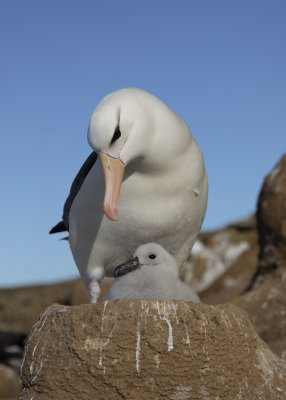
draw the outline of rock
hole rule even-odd
[[[10,366],[17,367],[20,363],[21,358],[22,360],[23,352],[24,342],[26,338],[26,335],[12,332],[0,332],[0,364],[5,364]]]
[[[259,335],[270,347],[272,351],[284,360],[286,360],[286,274],[284,274],[281,280],[277,282],[277,281],[268,280],[258,287],[253,289],[242,296],[232,300],[233,303],[247,311],[250,316],[256,330]]]
[[[240,293],[248,286],[257,267],[257,243],[256,220],[254,216],[250,218],[236,223],[214,232],[201,233],[192,250],[189,258],[183,267],[180,274],[181,279],[192,286],[197,292],[202,293],[212,286],[213,283],[221,280],[224,275],[227,274],[226,278],[228,282],[226,285],[222,284],[223,288],[223,292],[228,291],[226,298],[231,297],[230,277],[233,281],[232,273],[228,274],[235,265],[236,272],[240,269],[239,264],[244,271],[243,279],[237,280],[235,285]]]
[[[286,153],[284,155],[269,175],[265,178],[258,202],[257,216],[259,239],[260,248],[259,261],[257,275],[259,283],[263,282],[265,276],[280,279],[286,271]]]
[[[201,301],[205,303],[214,305],[223,303],[230,302],[238,296],[240,296],[249,285],[254,275],[257,268],[258,250],[259,250],[257,245],[253,245],[249,250],[243,253],[223,275],[215,281],[211,287],[201,292],[200,295]]]
[[[272,350],[283,359],[286,360],[286,245],[286,153],[274,168],[272,172],[265,178],[258,202],[257,221],[260,248],[258,266],[252,284],[244,295],[232,300],[232,302],[246,310],[249,314],[257,332],[268,344]]]
[[[43,314],[33,328],[25,349],[25,354],[22,366],[23,400],[34,398],[38,400],[92,399],[208,399],[212,400],[239,399],[247,399],[274,400],[285,399],[286,383],[286,363],[273,354],[268,347],[258,336],[245,312],[232,305],[212,306],[184,301],[134,301],[119,300],[71,307],[52,304]]]
[[[38,318],[39,314],[47,307],[53,303],[56,302],[67,305],[72,305],[84,303],[89,303],[88,299],[87,292],[82,281],[78,279],[67,282],[50,285],[46,285],[5,289],[0,289],[0,331],[4,331],[15,332],[23,334],[27,334],[30,332],[31,328]]]
[[[28,334],[36,321],[40,313],[53,303],[59,303],[65,305],[76,305],[89,303],[86,287],[81,279],[76,279],[69,281],[60,283],[45,285],[15,288],[11,289],[0,289],[0,331],[6,331],[24,334]],[[110,278],[103,281],[100,300],[103,300],[110,286]],[[0,337],[0,345],[1,343],[1,335]]]
[[[20,379],[17,373],[11,368],[5,365],[1,364],[0,365],[0,399],[2,400],[7,399],[12,400],[18,399],[21,392],[21,384]]]

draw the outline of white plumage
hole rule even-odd
[[[156,97],[145,91],[137,89],[122,89],[105,97],[96,108],[90,120],[88,138],[91,147],[99,154],[103,167],[97,162],[93,165],[73,200],[68,217],[70,248],[82,278],[88,287],[91,301],[95,302],[99,292],[98,283],[105,275],[113,277],[114,267],[130,257],[140,244],[152,241],[162,244],[174,257],[179,267],[185,262],[200,230],[206,210],[208,186],[202,153],[184,120]],[[69,198],[68,207],[71,202]]]
[[[179,280],[178,267],[174,258],[161,246],[155,243],[149,243],[140,246],[134,254],[134,259],[127,262],[117,267],[115,271],[120,275],[115,279],[105,300],[120,299],[140,299],[163,300],[183,300],[196,302],[200,302],[199,297],[191,287],[185,283]],[[123,277],[120,273],[124,273]]]

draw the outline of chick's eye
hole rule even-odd
[[[154,254],[150,254],[149,257],[151,259],[155,259],[156,257],[156,255]]]
[[[121,132],[118,125],[115,130],[111,141],[110,144],[112,144],[118,139],[121,137]]]

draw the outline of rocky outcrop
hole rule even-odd
[[[285,399],[286,383],[286,363],[273,354],[268,347],[258,336],[245,312],[232,305],[212,306],[184,301],[133,301],[119,300],[87,305],[68,307],[54,304],[44,312],[34,327],[27,343],[22,368],[23,391],[22,400],[34,398],[38,400],[51,398],[55,400],[76,399],[188,399],[250,399],[271,400]]]
[[[233,303],[247,311],[250,316],[256,330],[259,335],[270,347],[272,351],[284,360],[286,360],[286,273],[280,281],[275,281],[269,280],[258,287],[253,289],[245,294],[232,300]]]
[[[235,304],[244,309],[248,312],[255,327],[261,338],[266,341],[273,351],[283,359],[286,360],[286,155],[284,155],[269,175],[265,178],[258,202],[257,221],[260,250],[259,254],[258,267],[254,277],[253,283],[245,294],[231,300]]]
[[[200,234],[198,244],[181,273],[181,277],[189,283],[193,282],[195,288],[201,290],[200,295],[203,302],[214,305],[220,303],[231,302],[247,311],[258,334],[270,347],[272,351],[286,361],[286,283],[285,252],[286,162],[286,154],[265,179],[259,198],[257,216],[260,249],[258,245],[256,219],[252,218],[229,226],[214,232]],[[23,349],[23,341],[40,314],[46,307],[55,302],[71,306],[88,303],[86,290],[80,279],[59,284],[0,290],[0,398],[6,398],[11,388],[11,399],[16,400],[15,391],[19,390],[19,380],[16,373]],[[180,399],[189,398],[189,389],[182,384],[181,388],[174,397]],[[104,297],[109,286],[108,282],[102,286],[101,301]],[[254,284],[248,292],[241,295],[249,285],[255,273]],[[39,380],[37,376],[28,391],[38,389],[33,383]],[[41,357],[36,347],[34,357]],[[201,393],[194,398],[204,398]],[[145,337],[145,330],[140,337]],[[239,394],[238,399],[243,397]]]
[[[202,254],[192,255],[181,275],[188,281],[192,276],[197,287],[208,286],[227,267],[227,272],[218,281],[220,287],[212,287],[208,290],[204,301],[214,304],[225,302],[233,298],[233,294],[239,294],[248,285],[256,267],[256,248],[255,250],[256,236],[255,224],[253,218],[232,225],[217,232],[204,233],[200,234],[199,240],[201,244]],[[15,373],[23,355],[23,339],[19,342],[18,337],[25,338],[36,321],[40,313],[51,304],[56,302],[65,305],[76,305],[88,303],[87,291],[80,279],[57,284],[7,289],[0,290],[0,364],[5,362],[7,369],[11,368],[11,376],[15,376],[15,383],[14,387],[18,388],[19,378]],[[106,280],[101,287],[101,296],[99,300],[103,300],[111,284]],[[244,251],[239,257],[239,249],[244,250],[249,245],[249,250]],[[216,274],[209,273],[212,265]],[[204,258],[204,254],[211,255],[209,259]],[[11,342],[7,344],[7,336]],[[0,375],[0,388],[2,379]],[[20,396],[14,396],[15,400]],[[210,252],[206,251],[209,247]],[[233,249],[235,253],[233,258]],[[222,240],[221,245],[218,243]]]
[[[50,285],[17,288],[13,289],[4,289],[0,290],[0,399],[15,400],[19,399],[21,388],[21,384],[19,376],[19,366],[23,356],[23,349],[25,340],[33,325],[37,320],[39,315],[43,310],[54,302],[58,302],[67,305],[72,305],[89,303],[87,292],[82,281],[78,279],[72,281]],[[102,289],[101,297],[103,299],[109,288],[109,283],[104,283]]]
[[[192,250],[189,258],[182,268],[180,273],[181,279],[192,286],[194,290],[200,292],[208,290],[214,282],[221,281],[221,288],[225,298],[232,296],[232,289],[238,288],[240,292],[248,286],[257,266],[257,253],[258,249],[257,242],[256,217],[252,217],[214,232],[205,233],[201,233]],[[235,282],[236,277],[230,272],[234,269],[244,271]],[[229,276],[224,280],[226,274]]]
[[[286,271],[286,153],[277,164],[269,175],[265,178],[263,186],[259,197],[257,215],[260,249],[258,271],[257,276],[261,278],[268,277],[276,278],[280,279]],[[259,279],[260,283],[265,279]]]
[[[258,247],[255,243],[250,249],[242,254],[232,265],[228,270],[211,285],[211,287],[201,292],[200,295],[201,300],[206,303],[215,305],[231,301],[242,293],[249,285],[256,271],[257,267]]]

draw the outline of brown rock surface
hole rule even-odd
[[[20,332],[24,334],[29,333],[33,325],[37,320],[40,313],[46,308],[53,303],[59,303],[65,305],[76,305],[89,303],[87,291],[81,279],[77,279],[61,283],[46,285],[26,287],[22,287],[10,289],[0,289],[0,331]],[[103,300],[109,288],[109,280],[105,280],[102,285],[101,295],[99,300]]]
[[[286,153],[277,164],[269,175],[265,178],[258,202],[257,217],[260,248],[258,271],[259,278],[266,277],[272,277],[280,279],[286,271]],[[263,281],[263,278],[258,281]]]
[[[22,368],[23,387],[22,400],[34,398],[40,400],[91,399],[206,399],[215,400],[249,399],[272,400],[285,399],[286,383],[286,363],[273,354],[268,347],[257,335],[246,313],[233,305],[213,306],[189,302],[169,301],[128,301],[121,300],[87,305],[67,307],[59,305],[50,306],[43,314],[35,326],[27,343]]]
[[[268,280],[260,286],[251,290],[242,296],[232,300],[233,303],[247,311],[250,316],[256,330],[259,335],[270,347],[272,351],[284,360],[286,360],[286,273],[279,282]]]
[[[89,302],[84,286],[81,280],[73,280],[73,281],[49,285],[34,286],[11,289],[0,289],[0,331],[20,332],[28,334],[30,331],[32,326],[37,320],[40,313],[51,304],[55,302],[67,305],[74,305],[76,301],[80,300],[81,301]]]
[[[256,226],[256,219],[254,215],[253,217],[247,219],[225,227],[217,231],[201,233],[192,250],[190,257],[180,272],[181,279],[192,286],[192,288],[200,293],[208,292],[208,301],[217,301],[218,286],[214,287],[214,296],[211,295],[212,291],[207,289],[212,288],[213,282],[220,282],[221,296],[221,300],[226,301],[230,298],[241,292],[248,286],[257,267],[257,260],[258,242]]]
[[[0,399],[14,400],[18,399],[21,391],[21,385],[18,370],[23,354],[23,344],[27,334],[30,332],[33,325],[45,308],[55,302],[61,303],[65,305],[73,305],[89,303],[86,289],[82,281],[79,279],[72,281],[50,285],[46,285],[11,289],[4,289],[0,290]],[[104,282],[102,288],[101,299],[105,295],[109,288],[109,282]]]
[[[240,295],[248,287],[257,268],[258,246],[254,244],[250,249],[242,254],[234,263],[229,270],[224,273],[223,276],[216,280],[212,286],[200,293],[200,297],[203,302],[214,305],[232,301],[235,298]]]
[[[265,178],[258,202],[257,220],[260,250],[257,271],[255,275],[254,285],[243,295],[231,301],[244,309],[248,312],[259,335],[266,341],[273,351],[283,359],[286,360],[286,155],[284,155],[269,175]]]
[[[21,388],[21,384],[20,379],[18,375],[15,371],[15,370],[5,365],[1,364],[0,365],[0,399],[3,400],[5,399],[10,400],[14,400],[19,397],[20,392]]]

